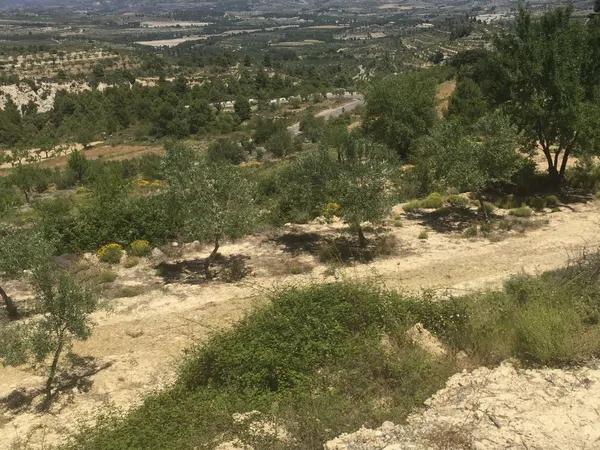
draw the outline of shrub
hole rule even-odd
[[[421,204],[419,200],[414,200],[407,202],[403,207],[403,208],[405,212],[412,212],[420,208],[421,206]]]
[[[485,234],[488,234],[492,232],[493,231],[493,227],[492,223],[488,222],[485,222],[480,225],[480,231]]]
[[[564,364],[572,361],[575,356],[573,350],[578,345],[574,341],[573,337],[580,333],[580,321],[574,309],[564,306],[559,308],[546,304],[537,302],[527,306],[518,312],[516,322],[516,352],[519,357],[524,360],[546,365],[551,364]]]
[[[124,265],[125,268],[132,268],[138,265],[139,263],[139,258],[130,256],[125,260]]]
[[[468,238],[474,237],[477,236],[478,233],[477,226],[470,226],[463,231],[463,235]]]
[[[529,199],[528,204],[529,206],[535,210],[539,211],[543,210],[546,206],[546,198],[544,197],[540,197],[536,196]]]
[[[151,252],[151,248],[150,243],[146,240],[135,240],[130,244],[129,255],[139,257],[147,256]]]
[[[435,209],[443,207],[444,200],[442,195],[436,192],[432,192],[434,193],[429,194],[426,198],[420,201],[420,207],[427,209]]]
[[[119,244],[115,243],[111,243],[103,246],[98,250],[97,255],[100,261],[111,264],[118,264],[123,256],[123,247]]]
[[[322,209],[322,215],[328,220],[332,220],[334,216],[339,216],[341,212],[341,207],[338,203],[332,202],[328,202],[330,203],[325,204],[323,208]]]
[[[546,205],[551,208],[555,208],[559,206],[560,204],[560,199],[555,195],[547,195],[545,198]]]
[[[110,270],[103,270],[99,273],[98,278],[98,283],[101,284],[111,283],[115,281],[117,277],[116,273]]]
[[[512,194],[509,195],[501,199],[497,202],[497,206],[500,208],[505,209],[511,209],[519,207],[519,204],[515,198],[516,197]]]
[[[522,206],[518,208],[512,209],[510,209],[509,214],[516,217],[527,218],[532,216],[533,214],[533,210],[525,205]]]
[[[483,203],[483,208],[486,214],[490,215],[491,214],[495,211],[496,207],[493,203],[485,201]]]
[[[419,234],[417,239],[424,240],[428,239],[428,232],[425,230],[422,230]]]
[[[454,195],[450,195],[447,199],[447,203],[451,206],[455,208],[464,208],[468,207],[469,203],[469,199],[465,197],[457,194],[452,194]]]

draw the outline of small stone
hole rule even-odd
[[[159,249],[158,248],[154,248],[151,252],[151,257],[156,260],[162,260],[164,257],[165,259],[165,254]]]
[[[135,329],[131,330],[127,330],[126,333],[129,336],[133,338],[137,338],[143,335],[144,334],[143,330],[139,329]]]

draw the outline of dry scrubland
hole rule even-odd
[[[568,205],[555,212],[538,213],[532,220],[547,219],[539,228],[510,233],[501,240],[483,237],[469,238],[458,232],[436,233],[419,218],[405,213],[399,205],[386,227],[388,235],[395,238],[398,246],[389,256],[349,267],[324,265],[315,256],[292,245],[336,234],[344,227],[338,222],[292,226],[279,235],[259,235],[226,245],[221,250],[223,255],[239,254],[246,256],[251,275],[236,283],[212,282],[207,284],[167,283],[153,268],[159,260],[143,257],[136,266],[126,269],[126,263],[110,267],[98,262],[95,256],[88,256],[79,262],[79,270],[98,277],[98,272],[112,272],[115,276],[107,276],[104,295],[110,299],[110,312],[95,313],[96,329],[89,340],[74,347],[74,352],[82,358],[90,358],[83,367],[108,365],[84,383],[62,393],[48,414],[37,414],[34,405],[3,411],[1,434],[3,442],[34,447],[57,442],[83,423],[92,424],[95,417],[114,408],[129,408],[140,403],[141,396],[170,385],[175,380],[176,368],[185,348],[206,340],[219,329],[227,328],[256,307],[263,305],[271,295],[285,285],[301,286],[323,281],[369,279],[404,293],[419,293],[423,289],[433,289],[444,296],[449,292],[460,295],[484,289],[497,289],[510,275],[535,274],[564,266],[585,247],[592,248],[600,243],[596,230],[600,216],[600,204],[596,201]],[[0,369],[0,398],[19,388],[29,389],[42,383],[43,378],[27,367]],[[175,260],[193,260],[206,254],[205,249],[192,244],[173,249]],[[544,402],[528,407],[532,416],[544,408]],[[449,397],[444,406],[451,409],[456,397]],[[425,228],[429,231],[427,240],[417,238]],[[16,297],[26,297],[26,291]]]
[[[600,447],[599,403],[600,311],[600,104],[598,100],[600,1],[596,15],[584,21],[569,8],[549,11],[539,18],[520,7],[513,32],[506,28],[486,47],[492,27],[457,16],[416,25],[400,23],[401,37],[390,26],[366,24],[327,30],[319,19],[310,34],[294,20],[261,27],[261,18],[248,18],[247,27],[208,26],[214,38],[205,46],[200,35],[140,33],[136,40],[165,48],[137,50],[141,65],[132,72],[115,70],[129,58],[93,65],[86,82],[65,83],[73,92],[57,92],[62,84],[11,81],[4,91],[23,94],[16,103],[6,99],[0,112],[1,173],[0,182],[0,363],[0,445],[10,448],[288,450],[444,449],[567,448]],[[4,61],[18,69],[43,71],[54,64],[39,49],[37,58]],[[169,47],[191,38],[200,42]],[[341,38],[349,48],[334,49]],[[93,54],[112,61],[114,54]]]

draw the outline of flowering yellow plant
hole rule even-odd
[[[105,262],[111,264],[115,264],[119,263],[123,254],[123,248],[120,244],[116,243],[111,243],[101,247],[97,252],[97,256],[101,262]]]

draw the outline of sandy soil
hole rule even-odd
[[[145,393],[161,388],[173,380],[177,363],[184,349],[194,342],[201,342],[214,331],[230,325],[256,305],[264,302],[267,293],[283,284],[349,278],[374,277],[388,286],[407,291],[450,288],[457,293],[500,285],[508,276],[522,272],[533,273],[562,266],[583,247],[593,247],[599,244],[600,201],[563,206],[559,212],[543,214],[547,225],[496,241],[480,238],[468,240],[456,233],[436,233],[423,220],[406,217],[398,206],[394,213],[402,218],[403,227],[387,227],[399,243],[398,254],[366,265],[358,265],[333,271],[318,263],[314,257],[305,253],[293,256],[271,236],[259,235],[222,247],[222,254],[243,254],[249,256],[252,275],[237,283],[229,284],[217,282],[203,285],[165,284],[155,273],[149,260],[131,269],[119,267],[117,285],[142,287],[144,292],[137,297],[110,299],[111,311],[96,314],[94,318],[97,324],[94,334],[87,342],[77,344],[73,350],[77,355],[94,357],[99,362],[112,362],[111,366],[90,378],[93,383],[86,394],[77,390],[61,395],[49,414],[41,415],[32,410],[16,414],[0,410],[0,447],[26,443],[29,448],[41,448],[43,444],[57,442],[66,434],[75,429],[79,421],[91,422],[97,412],[109,406],[126,408],[136,404]],[[0,398],[16,388],[39,386],[42,380],[30,367],[0,368]],[[281,232],[289,234],[315,233],[321,235],[338,233],[343,227],[341,223],[289,226]],[[206,249],[191,245],[185,246],[184,257],[189,259],[206,255]],[[290,275],[292,265],[303,267],[301,275]],[[427,240],[416,238],[424,228],[430,231]]]
[[[442,83],[437,87],[436,96],[437,105],[436,108],[437,113],[440,118],[444,116],[448,109],[449,101],[456,88],[456,80],[449,80]]]

